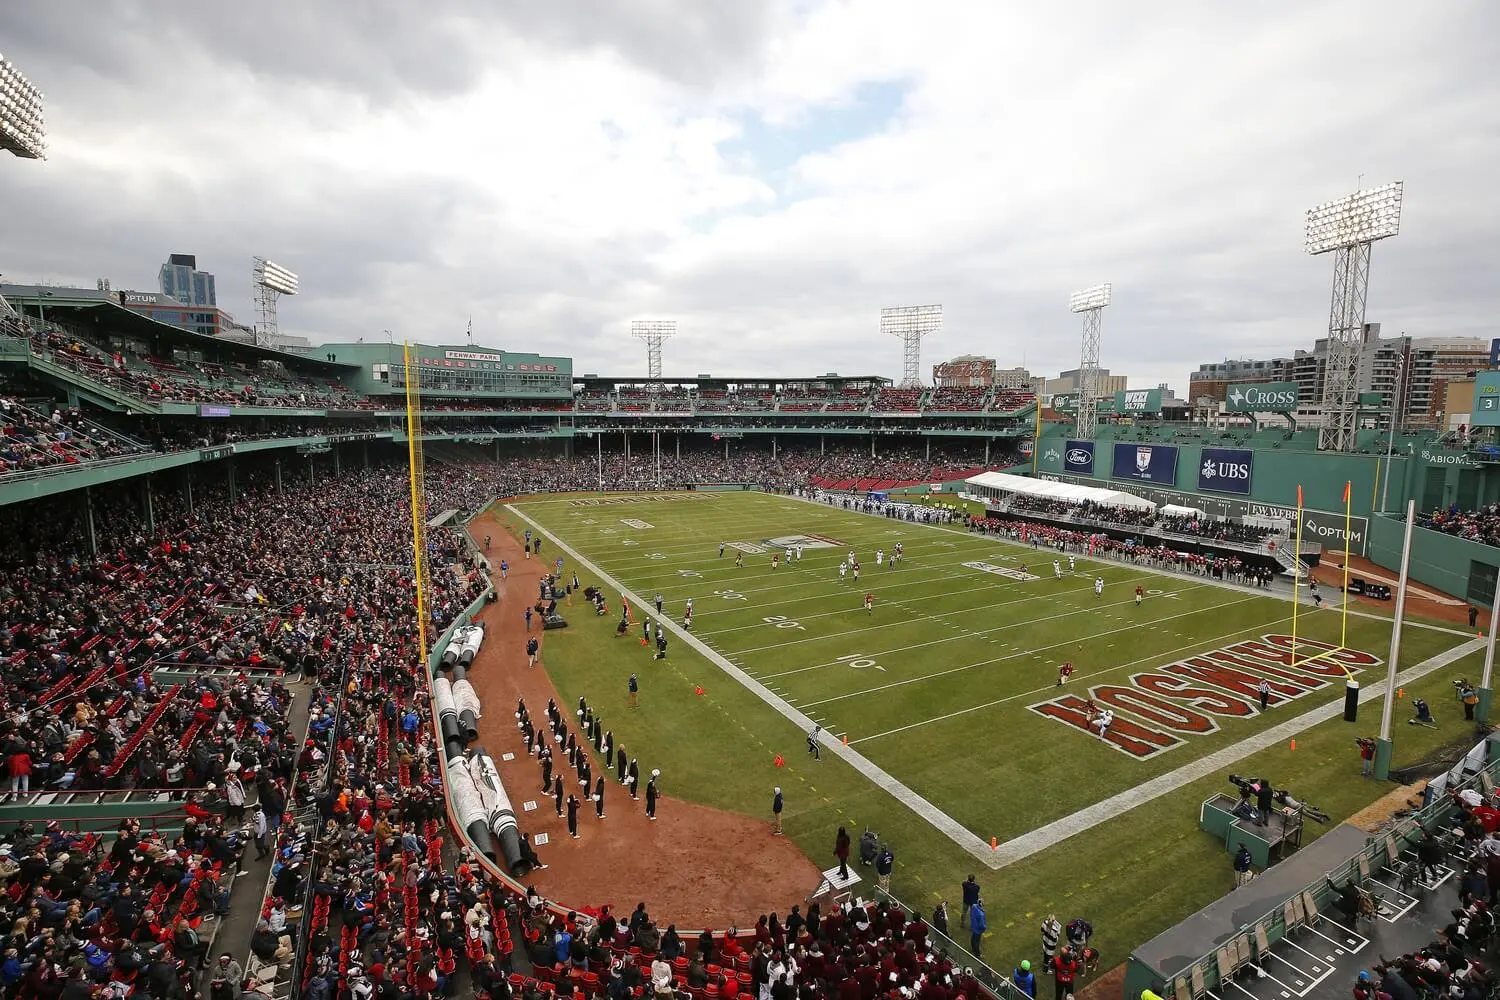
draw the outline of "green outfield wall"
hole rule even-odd
[[[1500,548],[1460,538],[1421,526],[1414,526],[1409,573],[1410,580],[1487,609],[1493,601],[1500,558]],[[1404,519],[1396,516],[1378,517],[1371,520],[1368,557],[1378,565],[1391,569],[1393,578],[1399,571],[1405,524]]]
[[[1391,460],[1373,446],[1367,453],[1341,454],[1231,442],[1222,445],[1170,440],[1122,438],[1082,442],[1063,434],[1045,432],[1036,446],[1036,474],[1040,477],[1125,490],[1158,502],[1191,505],[1218,516],[1294,517],[1299,485],[1303,496],[1305,537],[1333,549],[1343,548],[1344,483],[1351,483],[1351,549],[1396,574],[1399,570],[1403,525],[1400,515],[1410,498],[1421,516],[1452,507],[1465,511],[1500,502],[1500,464],[1466,451],[1442,447],[1430,439],[1398,438]],[[1411,579],[1452,596],[1487,606],[1493,599],[1500,549],[1421,527],[1414,529]],[[1243,476],[1227,479],[1216,471],[1231,464],[1244,465]]]

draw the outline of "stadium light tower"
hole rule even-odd
[[[1398,181],[1373,189],[1358,191],[1306,211],[1306,252],[1311,255],[1334,253],[1334,275],[1331,299],[1319,449],[1346,452],[1355,448],[1358,410],[1358,371],[1362,346],[1370,263],[1373,242],[1398,235],[1403,197],[1403,182]]]
[[[1102,317],[1102,310],[1111,303],[1112,284],[1106,283],[1071,293],[1069,300],[1070,312],[1083,314],[1084,320],[1080,361],[1076,425],[1078,439],[1093,440],[1097,427],[1097,410],[1100,397],[1100,378],[1099,369]]]
[[[673,337],[676,333],[676,320],[643,320],[631,321],[631,336],[645,342],[648,354],[648,379],[652,380],[650,392],[659,392],[662,375],[662,345],[664,341]]]
[[[34,159],[45,158],[45,132],[43,110],[44,97],[11,62],[0,55],[0,147],[21,158]]]
[[[255,329],[255,343],[259,346],[276,348],[280,338],[277,310],[279,298],[284,295],[297,295],[299,288],[299,280],[296,274],[262,257],[254,257],[253,262],[253,286],[256,292],[256,305],[257,321]]]
[[[903,361],[902,376],[899,386],[903,388],[917,388],[922,387],[920,359],[920,345],[923,337],[936,333],[943,325],[943,305],[886,307],[882,309],[880,323],[882,335],[894,335],[903,341]]]

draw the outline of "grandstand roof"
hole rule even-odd
[[[847,376],[831,373],[826,375],[806,377],[784,377],[780,376],[764,377],[716,376],[702,375],[694,377],[664,377],[657,379],[635,376],[618,377],[589,374],[573,376],[576,382],[611,385],[640,385],[659,384],[664,386],[683,385],[718,385],[725,384],[748,385],[774,385],[828,383],[862,383],[887,385],[893,383],[890,378],[875,375]]]
[[[220,352],[225,356],[258,360],[274,360],[293,368],[330,373],[347,372],[356,366],[345,363],[328,362],[315,355],[311,356],[217,338],[160,322],[122,306],[114,299],[118,292],[48,286],[0,284],[0,294],[14,306],[38,305],[43,311],[66,312],[88,317],[102,326],[115,329],[123,334],[180,344],[187,347]]]
[[[1084,486],[994,472],[987,472],[968,478],[965,484],[1019,495],[1059,500],[1071,503],[1091,502],[1099,505],[1148,510],[1156,510],[1156,504],[1135,495],[1114,489]]]

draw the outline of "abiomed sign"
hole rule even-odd
[[[1226,411],[1233,413],[1254,413],[1259,412],[1282,413],[1295,411],[1299,402],[1300,387],[1297,382],[1288,381],[1260,384],[1231,386],[1226,394]]]
[[[1115,712],[1114,721],[1102,739],[1112,748],[1137,760],[1147,760],[1184,744],[1188,738],[1211,736],[1220,730],[1220,719],[1251,719],[1258,714],[1260,682],[1267,681],[1270,689],[1269,706],[1277,706],[1314,694],[1340,690],[1348,675],[1382,664],[1379,658],[1363,652],[1305,638],[1294,639],[1289,634],[1268,634],[1255,641],[1242,642],[1189,657],[1151,671],[1133,674],[1125,684],[1098,684],[1079,694],[1067,694],[1028,706],[1028,710],[1099,739],[1088,700],[1099,710],[1107,708]]]

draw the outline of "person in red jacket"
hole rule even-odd
[[[1078,969],[1078,962],[1072,951],[1071,947],[1065,945],[1060,951],[1055,962],[1054,972],[1056,984],[1056,1000],[1063,1000],[1072,995]]]
[[[10,791],[12,796],[29,793],[29,779],[32,772],[32,759],[30,754],[24,746],[19,746],[7,757],[8,771],[10,778]]]

